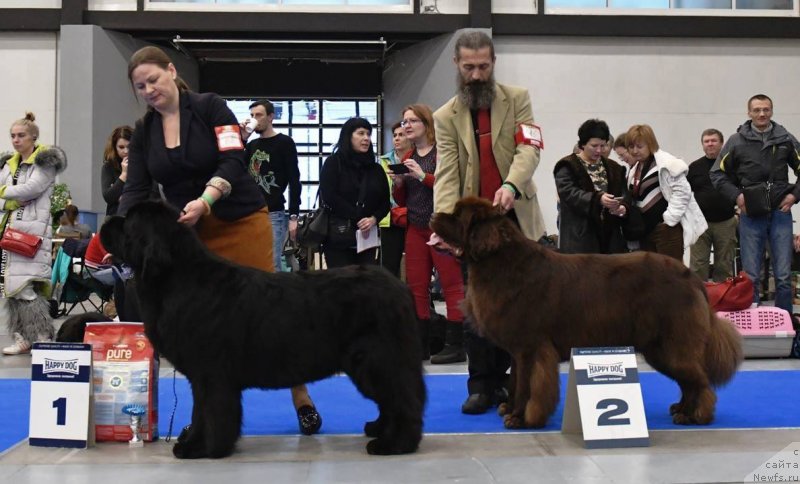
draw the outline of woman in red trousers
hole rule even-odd
[[[405,244],[406,260],[406,278],[414,298],[424,353],[427,360],[430,329],[430,296],[429,289],[433,268],[439,272],[441,285],[447,308],[447,323],[444,349],[431,357],[431,364],[463,362],[466,358],[463,342],[463,315],[459,306],[464,297],[464,284],[459,262],[448,254],[440,253],[427,245],[431,232],[429,225],[433,210],[433,189],[437,155],[433,117],[430,107],[420,104],[406,106],[402,114],[402,126],[413,148],[404,158],[403,164],[408,168],[408,173],[392,175],[395,199],[399,205],[407,207],[408,225]]]

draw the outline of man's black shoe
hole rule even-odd
[[[476,415],[486,413],[487,411],[494,403],[489,395],[476,393],[477,394],[471,394],[462,405],[461,412],[467,414]]]
[[[494,404],[497,405],[508,402],[509,395],[507,390],[502,387],[495,389],[493,396],[494,398]]]

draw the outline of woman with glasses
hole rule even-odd
[[[429,286],[434,267],[439,272],[441,285],[447,308],[447,321],[444,349],[431,357],[431,364],[444,364],[466,361],[466,356],[463,344],[463,324],[464,316],[459,306],[464,297],[464,285],[460,264],[455,258],[438,252],[426,244],[431,235],[429,224],[433,211],[433,189],[437,155],[432,111],[426,104],[412,104],[403,110],[402,126],[413,148],[403,163],[409,173],[392,175],[394,182],[394,196],[398,204],[407,207],[408,226],[406,233],[406,278],[414,297],[425,359],[429,355],[430,321],[430,299]]]
[[[628,183],[634,201],[641,211],[645,227],[645,233],[640,242],[642,250],[663,254],[683,261],[684,247],[692,246],[707,228],[707,223],[694,197],[687,178],[688,166],[684,161],[660,149],[653,130],[649,125],[633,125],[625,135],[627,150],[634,164],[628,174]]]

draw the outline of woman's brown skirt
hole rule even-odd
[[[202,217],[197,226],[197,230],[199,237],[207,247],[212,252],[224,258],[242,265],[274,273],[273,247],[272,240],[273,234],[268,210],[264,208],[252,214],[235,221],[224,221],[211,214]]]

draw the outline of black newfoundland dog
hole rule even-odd
[[[380,267],[351,267],[327,271],[271,274],[231,263],[209,252],[191,229],[177,223],[178,213],[162,203],[146,202],[132,208],[125,219],[116,216],[101,227],[102,245],[134,269],[146,334],[160,354],[167,358],[190,381],[194,402],[191,425],[174,446],[173,453],[178,458],[224,457],[232,453],[240,432],[242,416],[241,391],[248,388],[284,388],[323,379],[343,370],[363,395],[378,403],[379,419],[365,424],[365,435],[375,438],[366,445],[368,454],[399,454],[415,452],[421,439],[425,396],[420,347],[413,303],[406,286]]]
[[[559,398],[558,362],[569,358],[573,347],[634,346],[654,368],[677,382],[682,392],[681,400],[669,408],[675,424],[708,424],[713,420],[716,400],[713,387],[730,381],[742,359],[741,337],[732,324],[717,317],[708,302],[704,286],[680,261],[658,254],[643,252],[621,255],[566,255],[555,252],[525,238],[515,224],[488,201],[476,198],[466,198],[458,201],[452,214],[436,213],[430,225],[441,241],[437,245],[467,260],[469,273],[466,307],[480,332],[514,357],[510,403],[499,408],[507,428],[542,427],[555,409]]]

